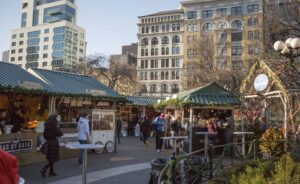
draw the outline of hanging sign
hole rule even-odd
[[[263,74],[259,74],[255,79],[254,83],[254,87],[256,91],[260,92],[264,91],[267,87],[269,82],[269,80],[267,76],[268,75]]]

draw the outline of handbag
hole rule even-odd
[[[49,154],[48,153],[48,143],[44,143],[41,148],[41,153],[45,155]]]

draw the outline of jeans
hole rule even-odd
[[[162,148],[163,142],[164,141],[160,138],[164,136],[164,132],[158,131],[156,133],[156,150],[161,150]]]
[[[82,149],[81,148],[80,153],[78,161],[78,164],[81,165],[82,165],[84,150]],[[79,143],[82,144],[88,144],[88,141],[86,140],[79,140]]]

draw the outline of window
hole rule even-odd
[[[24,42],[23,41],[19,41],[19,45],[23,45]]]
[[[162,44],[169,44],[169,38],[166,36],[165,35],[162,39]]]
[[[260,45],[259,44],[255,44],[254,49],[254,53],[256,54],[260,54]]]
[[[202,12],[202,18],[208,18],[213,17],[213,11],[211,10],[205,10],[203,11]]]
[[[173,55],[176,54],[176,47],[172,47],[172,53]]]
[[[169,72],[167,72],[169,71],[165,72],[165,80],[168,80],[169,78]]]
[[[240,20],[236,20],[232,22],[231,27],[234,29],[238,29],[239,31],[242,27],[242,22]]]
[[[242,54],[242,46],[232,46],[232,56],[241,56]]]
[[[231,40],[234,41],[242,41],[242,32],[238,32],[236,33],[232,33],[231,36]]]
[[[11,60],[12,62],[15,61],[15,57],[11,57]]]
[[[158,44],[158,40],[155,36],[153,39],[152,37],[151,44],[153,45],[157,45]]]
[[[44,37],[44,42],[48,42],[49,41],[49,37]]]
[[[145,32],[145,27],[144,28],[143,26],[141,31],[143,35]]]
[[[226,16],[227,14],[227,8],[219,8],[221,9],[217,9],[217,16]]]
[[[176,71],[172,71],[171,76],[171,78],[172,80],[176,78],[175,75],[176,77],[175,72]]]
[[[193,30],[194,32],[197,31],[197,24],[193,24]]]
[[[145,37],[142,41],[142,46],[144,46],[148,45],[148,39],[146,38]]]
[[[154,73],[152,71],[150,74],[150,80],[154,80]]]
[[[144,79],[147,80],[148,80],[148,74],[149,73],[145,72]]]
[[[172,43],[175,44],[180,42],[180,37],[177,35],[175,35],[172,40]]]
[[[217,37],[220,43],[221,42],[222,43],[227,41],[227,33],[225,32],[221,32],[223,33],[217,33]]]
[[[243,68],[243,62],[240,60],[233,60],[232,63],[232,69],[235,70],[242,70]]]
[[[148,56],[148,49],[145,49],[145,56]]]
[[[149,27],[146,27],[146,33],[149,33]]]
[[[156,32],[159,32],[159,26],[156,26]]]
[[[254,18],[254,26],[257,26],[259,23],[259,19],[258,18]]]
[[[155,54],[157,57],[158,53],[158,48],[155,48]]]
[[[217,25],[217,29],[222,29],[227,28],[227,23],[223,21],[221,23],[220,21]]]
[[[248,40],[253,40],[253,31],[248,31]]]
[[[197,17],[197,11],[191,11],[187,13],[187,18],[190,19],[196,19]]]
[[[254,4],[252,5],[248,5],[247,8],[247,12],[250,13],[258,12],[259,10],[259,5],[258,4]]]
[[[177,70],[175,74],[176,76],[177,81],[180,77],[180,72],[178,71]]]
[[[43,48],[43,50],[48,50],[48,45],[44,45]]]
[[[16,42],[12,42],[12,46],[16,46]]]
[[[19,36],[21,38],[25,37],[24,36],[24,33],[20,33]]]
[[[169,55],[169,47],[166,47],[166,55]]]
[[[15,54],[16,52],[17,51],[13,49],[12,51],[11,49],[11,54]]]
[[[147,86],[145,85],[141,85],[141,87],[140,91],[143,92],[147,92]]]
[[[45,29],[44,32],[46,34],[50,33],[49,32],[49,29]]]
[[[14,34],[12,35],[12,39],[14,39],[18,36],[15,34]]]
[[[27,14],[25,11],[23,14],[22,12],[21,23],[21,27],[26,27],[27,21]]]
[[[141,56],[144,56],[145,54],[145,53],[144,49],[141,49]]]
[[[169,31],[170,29],[170,25],[166,25],[166,31]]]
[[[43,62],[43,65],[44,67],[47,66],[47,62]]]
[[[168,92],[168,88],[167,84],[162,84],[161,87],[161,92],[163,93],[167,93]]]
[[[166,53],[164,46],[161,50],[161,55],[165,55],[166,54],[165,51]]]
[[[213,25],[210,23],[205,23],[202,28],[203,31],[208,31],[213,29]]]
[[[19,49],[18,53],[19,51],[19,53],[23,53],[23,49],[21,49],[23,48]]]
[[[192,44],[193,42],[193,37],[192,36],[188,36],[187,39],[187,44]]]
[[[171,88],[172,93],[178,93],[179,91],[179,89],[178,84],[173,84]]]
[[[176,54],[180,54],[180,47],[176,47]]]
[[[176,31],[176,24],[173,24],[172,27],[172,31]]]
[[[254,50],[253,45],[248,45],[248,54],[250,54],[250,55],[254,53]]]
[[[148,68],[148,60],[145,60],[145,68]]]
[[[194,54],[193,49],[187,49],[187,56],[189,59],[194,57]]]
[[[248,26],[253,26],[253,18],[249,18],[247,22]]]
[[[48,54],[46,53],[47,54],[43,54],[43,58],[48,58]]]
[[[156,85],[154,84],[153,83],[150,87],[150,92],[154,92],[152,93],[156,92]]]
[[[189,24],[187,28],[188,30],[188,32],[192,32],[193,30],[193,25],[191,24]]]
[[[153,68],[155,67],[155,61],[153,60],[151,60],[150,67]]]
[[[166,59],[165,61],[165,65],[168,69],[169,65],[169,59]]]
[[[154,56],[154,48],[151,48],[151,56]]]
[[[161,80],[164,80],[165,76],[164,72],[161,72]]]
[[[154,74],[155,80],[158,80],[158,72],[155,72],[155,76]]]
[[[154,33],[155,31],[155,26],[152,26],[151,28],[151,32]]]
[[[165,32],[165,25],[162,25],[162,32]]]
[[[141,69],[144,69],[145,68],[144,64],[144,60],[141,60]]]
[[[260,36],[260,32],[257,30],[255,31],[254,32],[254,38],[255,40],[259,40]]]
[[[19,56],[18,59],[18,61],[22,61],[22,56]]]
[[[179,22],[177,25],[177,31],[180,31],[180,27],[181,27]]]
[[[242,15],[243,11],[242,6],[237,6],[239,7],[232,7],[231,10],[231,15]]]

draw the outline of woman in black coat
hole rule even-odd
[[[49,176],[54,176],[58,175],[54,172],[54,162],[56,162],[60,159],[59,144],[58,137],[60,137],[63,135],[62,131],[58,128],[58,124],[57,115],[51,115],[45,123],[45,127],[43,135],[48,145],[48,152],[46,156],[47,160],[48,160],[48,164],[46,165],[40,170],[42,177],[45,177],[47,172],[48,168],[50,168]]]
[[[148,139],[150,136],[152,129],[151,123],[149,119],[145,116],[143,121],[141,125],[141,131],[143,135],[143,140],[145,145],[148,145]]]

